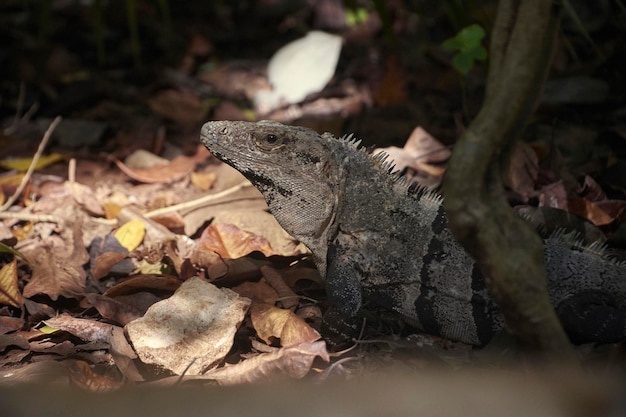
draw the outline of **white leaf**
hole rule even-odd
[[[305,37],[295,40],[279,49],[271,59],[268,65],[268,76],[275,92],[290,104],[300,102],[308,95],[322,90],[334,75],[342,45],[342,37],[319,31],[311,31]]]

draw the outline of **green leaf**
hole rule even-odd
[[[24,255],[20,252],[16,250],[1,242],[0,243],[0,252],[3,252],[12,254],[21,258],[26,262],[32,266],[32,262]]]
[[[485,35],[484,29],[478,24],[474,24],[469,26],[462,29],[456,36],[456,37],[461,43],[467,47],[472,47],[480,44]]]
[[[482,40],[485,36],[485,31],[479,24],[474,24],[460,30],[455,37],[448,39],[441,44],[445,50],[458,52],[453,56],[452,63],[453,67],[460,73],[465,75],[473,68],[475,61],[484,61],[487,57],[487,51],[481,44]]]
[[[456,54],[453,58],[452,63],[455,69],[462,74],[465,75],[473,68],[474,60],[470,55],[464,54]]]

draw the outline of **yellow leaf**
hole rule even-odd
[[[116,231],[114,235],[121,245],[129,251],[132,251],[136,249],[142,241],[145,235],[145,225],[141,220],[137,219],[133,219],[125,224]]]
[[[60,330],[47,325],[44,326],[38,329],[36,329],[45,334],[51,334],[59,331]]]
[[[14,258],[12,262],[3,266],[0,270],[0,304],[9,305],[20,308],[23,305],[24,301],[22,294],[20,292],[18,284],[17,267],[16,259]]]
[[[7,169],[13,169],[24,172],[27,171],[32,161],[32,158],[11,158],[9,159],[0,160],[0,167]],[[63,160],[63,155],[56,153],[52,153],[48,155],[41,156],[36,165],[35,169],[40,169],[53,164],[62,160]]]

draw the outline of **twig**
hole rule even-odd
[[[13,219],[21,221],[44,222],[55,223],[57,224],[61,222],[61,220],[55,216],[42,214],[38,214],[19,212],[8,212],[0,212],[0,219]]]
[[[68,181],[71,185],[72,184],[76,182],[76,160],[75,158],[71,158],[68,165]]]
[[[253,185],[249,182],[245,181],[221,192],[204,196],[200,198],[193,200],[151,211],[144,214],[144,217],[150,218],[166,214],[180,210],[200,206],[206,203],[234,193],[244,188]]]
[[[177,211],[179,210],[193,208],[228,195],[236,192],[244,188],[253,185],[249,182],[245,181],[239,184],[221,192],[204,196],[200,198],[188,201],[178,204],[154,210],[143,214],[143,217],[147,218],[151,218]],[[92,217],[91,220],[97,223],[107,225],[113,225],[117,223],[117,219],[110,219],[96,218]]]
[[[24,189],[36,167],[37,163],[41,156],[52,134],[56,127],[60,122],[62,118],[58,115],[52,122],[46,131],[40,144],[38,149],[34,156],[32,161],[19,186],[13,195],[6,201],[4,205],[0,207],[0,212],[4,211],[10,207],[17,199]]]

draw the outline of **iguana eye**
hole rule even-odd
[[[255,135],[254,140],[257,146],[262,149],[267,151],[271,151],[280,148],[284,145],[284,141],[282,136],[270,133],[265,134],[261,134]]]

